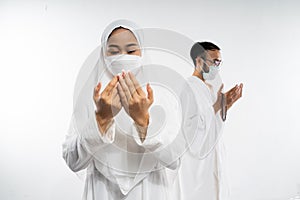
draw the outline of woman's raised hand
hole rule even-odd
[[[112,80],[111,80],[103,91],[104,92],[100,93],[101,87],[101,83],[97,83],[99,84],[94,88],[94,93],[93,97],[96,107],[96,119],[98,123],[98,126],[103,134],[106,130],[108,125],[113,118],[114,116],[118,114],[122,107],[122,106],[119,95],[118,96],[117,86],[119,85],[118,80],[118,76],[114,76]]]
[[[142,89],[140,85],[133,74],[131,72],[125,73],[124,71],[120,77],[119,75],[119,83],[117,86],[118,91],[122,105],[129,116],[134,120],[136,124],[142,127],[144,127],[148,126],[149,122],[149,114],[148,110],[149,108],[152,104],[154,100],[153,93],[153,91],[149,84],[147,84],[147,96],[145,93]]]

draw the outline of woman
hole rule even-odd
[[[70,168],[76,172],[87,168],[87,174],[83,199],[91,200],[108,199],[114,200],[119,199],[169,199],[169,187],[166,180],[165,167],[176,169],[178,165],[176,159],[173,163],[169,163],[171,153],[167,151],[156,154],[152,152],[162,147],[170,135],[151,135],[154,130],[158,130],[159,126],[155,121],[158,115],[151,114],[149,110],[155,100],[155,95],[150,85],[146,86],[147,93],[144,92],[136,77],[144,74],[141,65],[144,53],[141,47],[142,35],[134,23],[124,20],[119,20],[110,24],[105,30],[102,36],[102,46],[99,60],[96,66],[92,68],[89,76],[77,78],[85,84],[76,84],[74,106],[74,111],[69,132],[63,145],[63,157]],[[177,121],[173,120],[171,127],[176,127]],[[172,130],[168,133],[177,133]]]

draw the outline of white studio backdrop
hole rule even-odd
[[[229,110],[224,135],[228,158],[228,163],[231,191],[231,200],[285,200],[297,193],[296,185],[300,183],[300,142],[299,111],[300,95],[299,91],[300,81],[299,77],[300,71],[299,57],[300,47],[300,2],[295,0],[243,1],[234,0],[224,1],[152,1],[142,2],[137,0],[129,1],[86,1],[82,0],[70,1],[11,1],[0,0],[0,136],[0,200],[62,200],[80,200],[85,183],[70,171],[62,158],[61,146],[67,130],[72,110],[72,98],[75,79],[83,62],[99,43],[101,34],[106,25],[116,19],[124,18],[135,21],[141,26],[168,29],[179,32],[196,41],[212,41],[221,47],[223,56],[222,75],[226,90],[240,82],[244,82],[244,93],[242,98]]]

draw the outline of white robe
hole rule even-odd
[[[166,121],[163,125],[163,129],[160,128],[160,113],[155,109],[150,109],[150,122],[148,128],[146,139],[142,144],[138,136],[138,132],[132,120],[123,109],[117,114],[114,120],[110,125],[104,136],[100,134],[95,117],[93,103],[88,103],[87,107],[81,106],[73,112],[78,112],[77,117],[83,119],[75,119],[74,114],[72,118],[70,129],[63,144],[63,156],[67,164],[72,171],[76,172],[87,169],[86,173],[85,188],[83,198],[85,200],[99,200],[103,199],[114,200],[124,199],[129,200],[133,199],[144,200],[154,199],[161,200],[170,199],[170,190],[166,176],[165,167],[173,170],[178,167],[178,160],[172,159],[172,156],[177,157],[172,152],[167,150],[156,153],[152,153],[170,143],[176,137],[177,131],[180,127],[180,118],[168,115]],[[176,105],[169,102],[171,96],[166,96],[166,93],[153,86],[152,87],[155,93],[155,99],[151,108],[158,108],[154,105],[163,105],[168,110],[172,110],[176,109]],[[105,75],[102,79],[103,86],[107,84],[109,80],[109,76]],[[91,91],[87,90],[82,90],[82,96],[91,96]],[[91,89],[95,85],[95,81],[90,83],[92,85],[86,87]],[[80,99],[76,102],[80,105]],[[95,71],[91,74],[98,74]],[[137,152],[139,156],[135,156]]]
[[[228,188],[225,170],[225,154],[224,145],[220,136],[222,131],[223,123],[220,116],[220,113],[215,114],[213,107],[214,99],[212,93],[206,84],[196,76],[192,76],[187,80],[194,93],[194,97],[190,94],[183,94],[186,96],[190,96],[190,98],[196,98],[198,104],[197,106],[191,105],[186,105],[188,106],[197,108],[198,115],[201,123],[198,127],[196,133],[197,136],[186,152],[181,158],[180,166],[177,172],[167,171],[167,175],[170,183],[173,183],[172,187],[173,195],[172,199],[185,200],[223,200],[228,198]],[[208,135],[204,141],[202,135]]]
[[[166,180],[165,167],[160,161],[158,157],[151,155],[144,157],[145,161],[139,160],[135,157],[128,154],[122,154],[116,149],[125,143],[128,147],[128,151],[134,147],[137,152],[139,147],[141,152],[145,149],[150,149],[157,146],[157,143],[145,140],[144,144],[137,142],[134,138],[129,135],[123,135],[116,128],[114,123],[112,123],[104,136],[101,136],[94,117],[90,118],[84,131],[85,135],[83,136],[77,134],[71,130],[67,136],[63,146],[63,156],[70,169],[76,172],[87,168],[83,200],[99,200],[103,199],[112,200],[127,199],[125,200],[137,199],[146,200],[154,198],[160,200],[170,199],[169,194],[169,187]],[[124,172],[120,171],[117,166],[119,163],[130,166],[128,169],[132,169],[136,166],[138,172],[140,165],[149,165],[149,172],[134,173]],[[115,157],[115,163],[103,163],[105,160],[105,156]],[[172,165],[168,165],[169,168],[174,169],[178,166],[176,162]],[[131,128],[133,132],[137,133],[134,127]],[[113,167],[116,163],[116,169]],[[163,169],[157,170],[159,168]]]

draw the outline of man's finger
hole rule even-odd
[[[241,97],[241,93],[242,91],[240,86],[238,86],[237,89],[232,92],[231,96],[235,98],[240,98]]]
[[[229,99],[230,99],[229,104],[228,105],[232,106],[241,96],[240,97],[240,93],[236,92],[238,93],[233,93],[235,94],[231,95]]]
[[[243,84],[242,82],[240,85],[240,97],[242,97]]]
[[[230,90],[226,93],[231,94],[236,90],[238,89],[238,85],[236,85],[230,89]]]
[[[234,94],[232,97],[232,104],[236,102],[239,98],[239,95],[238,94]]]

